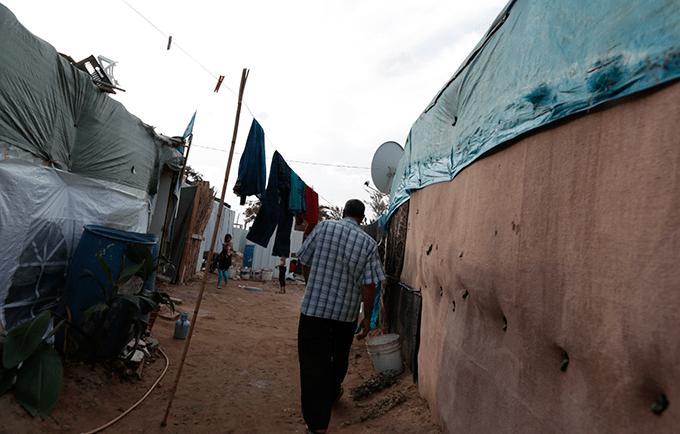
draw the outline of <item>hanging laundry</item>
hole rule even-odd
[[[305,185],[305,194],[306,212],[301,216],[307,221],[307,225],[305,229],[305,234],[309,234],[319,222],[319,215],[318,194],[312,189],[309,186]]]
[[[290,191],[288,206],[288,210],[295,216],[303,214],[306,210],[305,203],[305,184],[294,171],[291,170]]]
[[[272,255],[280,257],[288,257],[290,253],[290,239],[293,221],[293,216],[288,210],[288,205],[290,189],[291,170],[281,155],[276,151],[271,165],[268,183],[258,214],[246,238],[251,241],[266,248],[275,230],[276,234]]]
[[[169,36],[167,47],[167,50],[170,50],[172,42],[172,36]]]
[[[240,160],[237,179],[236,183],[233,190],[235,194],[241,198],[240,205],[245,205],[246,196],[256,195],[260,199],[265,191],[266,173],[265,150],[265,135],[263,129],[255,119],[253,119],[245,148]]]
[[[295,231],[304,232],[306,229],[308,222],[298,215],[299,216],[295,216],[294,229]]]

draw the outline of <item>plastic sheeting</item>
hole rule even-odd
[[[233,235],[233,228],[236,212],[227,207],[225,203],[223,207],[214,248],[214,253],[221,252],[225,235],[229,233]],[[203,234],[204,238],[201,244],[199,259],[196,265],[196,273],[200,272],[203,264],[203,253],[209,251],[219,210],[219,201],[213,201],[213,207],[209,221]]]
[[[4,328],[8,330],[46,308],[54,307],[65,278],[72,255],[86,224],[98,224],[136,232],[147,232],[149,206],[147,201],[131,194],[71,173],[47,167],[42,167],[18,160],[0,160],[0,275],[0,320]]]
[[[412,126],[392,187],[390,215],[409,198],[410,192],[438,182],[451,180],[463,169],[489,150],[524,133],[575,113],[582,112],[605,102],[680,78],[680,9],[676,0],[632,0],[624,3],[613,1],[586,2],[575,0],[548,2],[540,0],[512,0],[506,6],[477,47]]]
[[[182,156],[172,145],[169,139],[155,133],[153,129],[131,114],[119,103],[100,90],[86,73],[75,68],[48,43],[36,37],[21,25],[7,8],[0,3],[0,148],[16,147],[59,168],[90,178],[106,180],[155,194],[161,170],[165,164],[176,171],[182,168]]]

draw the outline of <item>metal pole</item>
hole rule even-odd
[[[234,130],[228,162],[226,169],[225,177],[221,195],[219,208],[207,261],[207,266],[203,277],[202,284],[196,304],[193,316],[181,360],[171,394],[170,400],[163,419],[160,426],[166,426],[167,421],[172,404],[190,344],[196,322],[209,272],[209,264],[211,263],[215,244],[219,227],[224,201],[225,194],[227,187],[237,134],[243,95],[244,90],[249,71],[248,69],[243,69],[238,99],[238,103]]]

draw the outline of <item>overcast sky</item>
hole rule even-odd
[[[401,1],[247,1],[243,2],[127,0],[100,2],[73,0],[1,0],[27,29],[77,61],[92,55],[102,55],[118,62],[113,73],[124,91],[113,96],[132,113],[164,135],[181,135],[196,109],[193,146],[188,163],[218,190],[222,189],[233,132],[241,71],[249,68],[234,158],[225,199],[236,211],[243,211],[232,192],[239,161],[253,117],[262,125],[266,136],[267,170],[275,150],[279,151],[292,169],[320,194],[320,204],[342,205],[349,198],[369,199],[362,185],[371,179],[370,166],[375,150],[385,141],[395,141],[403,146],[410,127],[482,37],[494,19],[507,2],[503,0]],[[219,93],[213,93],[219,75],[226,76]],[[172,36],[173,44],[167,51],[168,36]]]

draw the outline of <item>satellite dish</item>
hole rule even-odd
[[[397,143],[393,141],[389,141],[384,143],[378,148],[373,157],[371,168],[371,172],[373,183],[379,191],[386,194],[390,193],[392,182],[395,175],[399,161],[403,153],[403,148]]]

